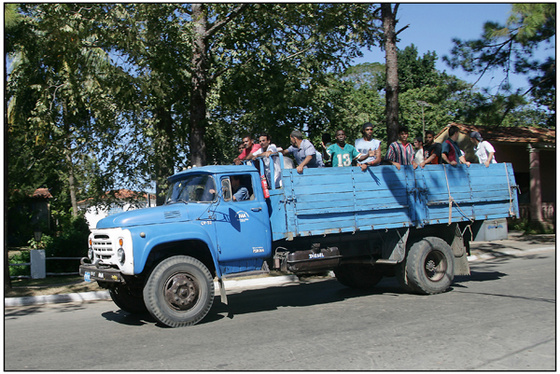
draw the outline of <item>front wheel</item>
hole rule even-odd
[[[423,294],[436,294],[446,291],[450,286],[454,277],[454,258],[452,249],[445,241],[440,238],[434,237],[427,237],[413,244],[408,253],[404,267],[403,281],[412,291]]]
[[[211,273],[203,263],[189,256],[174,256],[164,260],[155,267],[148,279],[143,292],[146,307],[152,316],[161,323],[170,327],[176,327],[194,325],[204,318],[212,306],[214,295],[214,283]]]

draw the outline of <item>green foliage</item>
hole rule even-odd
[[[494,69],[501,69],[506,72],[514,72],[523,74],[527,76],[529,85],[528,89],[511,94],[507,80],[501,83],[500,90],[513,97],[508,101],[517,100],[517,97],[523,97],[530,94],[534,103],[548,111],[546,126],[555,128],[556,122],[556,80],[555,59],[551,57],[541,61],[533,58],[534,51],[539,47],[548,45],[553,46],[556,30],[556,5],[552,3],[538,4],[513,4],[510,18],[505,26],[490,21],[484,25],[484,33],[480,39],[465,41],[455,39],[451,57],[444,57],[445,61],[453,68],[461,67],[467,72],[482,75],[489,73]],[[501,125],[512,109],[511,104],[502,105],[504,94],[498,93],[494,109],[501,110],[502,121],[495,123]]]
[[[45,251],[46,257],[83,257],[87,256],[87,240],[90,231],[86,220],[82,217],[70,217],[63,227],[59,235],[54,237],[47,237],[44,239],[45,243]],[[47,262],[47,272],[75,272],[79,264],[79,260],[52,260]]]
[[[549,234],[555,234],[555,226],[551,224],[545,224],[527,219],[517,219],[508,221],[508,229],[511,230],[522,231],[526,235]]]
[[[8,258],[8,262],[13,264],[28,263],[30,262],[30,252],[23,250],[21,251],[10,251]],[[30,276],[30,266],[9,266],[9,270],[10,276]]]

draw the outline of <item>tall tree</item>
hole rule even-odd
[[[541,62],[533,57],[537,48],[550,44],[552,48],[556,31],[556,3],[520,3],[512,5],[511,15],[505,26],[492,22],[487,22],[484,26],[484,33],[480,39],[465,41],[455,39],[451,57],[443,57],[452,68],[461,67],[467,72],[477,74],[481,77],[493,69],[501,69],[506,72],[506,78],[500,88],[507,93],[509,89],[508,78],[510,72],[526,74],[528,78],[529,88],[521,89],[510,95],[508,103],[504,106],[502,118],[515,108],[523,97],[531,95],[537,104],[547,107],[550,112],[548,126],[555,126],[556,118],[555,112],[556,108],[556,79],[555,58],[550,57]]]
[[[383,45],[385,50],[386,70],[386,87],[385,91],[386,103],[386,118],[388,143],[395,141],[398,135],[399,119],[398,120],[399,105],[398,101],[399,87],[398,69],[397,48],[397,35],[408,27],[408,26],[396,31],[397,19],[397,15],[399,4],[381,3],[381,13],[383,32]]]

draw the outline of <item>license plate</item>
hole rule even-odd
[[[91,282],[91,273],[86,271],[84,274],[84,280],[87,282]]]

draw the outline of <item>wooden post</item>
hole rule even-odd
[[[542,196],[540,172],[540,154],[539,149],[532,147],[530,143],[528,146],[530,159],[529,165],[530,175],[530,211],[531,221],[543,222],[542,209]]]

